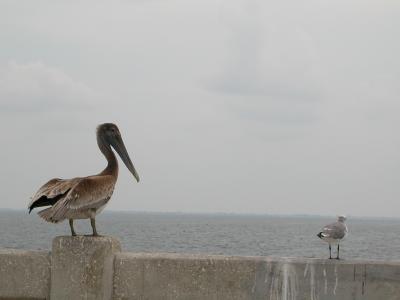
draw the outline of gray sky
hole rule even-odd
[[[96,174],[106,165],[95,141],[95,127],[102,122],[118,123],[129,152],[142,180],[138,185],[126,168],[121,166],[119,180],[108,209],[128,210],[202,212],[342,214],[362,216],[400,216],[400,98],[400,5],[398,1],[334,0],[277,1],[235,0],[37,1],[0,1],[0,122],[2,133],[0,180],[2,193],[0,207],[25,208],[30,198],[43,183],[54,177],[66,178]]]

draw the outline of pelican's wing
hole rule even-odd
[[[52,218],[55,220],[59,220],[64,219],[67,212],[89,209],[96,209],[107,203],[113,192],[115,181],[115,177],[108,175],[97,175],[99,176],[94,176],[83,178],[67,193],[66,197],[56,203],[52,208],[53,214]]]
[[[44,206],[53,205],[63,197],[66,196],[67,192],[73,188],[77,184],[81,178],[65,179],[54,178],[49,181],[41,187],[39,189],[33,197],[31,201],[28,206],[30,213],[33,208],[38,207]]]

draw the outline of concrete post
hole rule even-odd
[[[77,300],[81,299],[90,300],[90,299],[107,300],[111,299],[113,288],[113,263],[115,254],[121,250],[120,242],[116,239],[111,237],[102,237],[80,236],[73,237],[69,236],[56,237],[53,241],[51,258],[52,262],[51,269],[51,286],[50,299],[65,300],[75,299]]]

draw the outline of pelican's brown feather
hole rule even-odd
[[[81,178],[63,199],[54,204],[52,208],[52,214],[51,219],[55,221],[60,221],[69,218],[77,218],[83,211],[92,210],[95,212],[107,203],[113,192],[116,179],[114,176],[106,175],[98,175],[84,178]]]
[[[30,201],[29,207],[30,207],[38,200],[42,197],[44,196],[50,199],[65,193],[73,187],[81,178],[66,179],[62,179],[54,178],[56,179],[52,179],[42,186],[36,193],[32,198],[31,203]]]
[[[53,205],[61,199],[66,196],[66,195],[77,183],[82,178],[64,179],[54,178],[49,181],[40,188],[32,198],[32,199],[28,206],[29,212],[36,207],[40,207],[44,206]]]

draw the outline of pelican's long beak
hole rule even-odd
[[[115,149],[128,169],[133,175],[136,179],[138,183],[140,179],[138,174],[135,169],[131,160],[129,156],[121,136],[117,136],[116,138],[111,140],[111,146]]]

